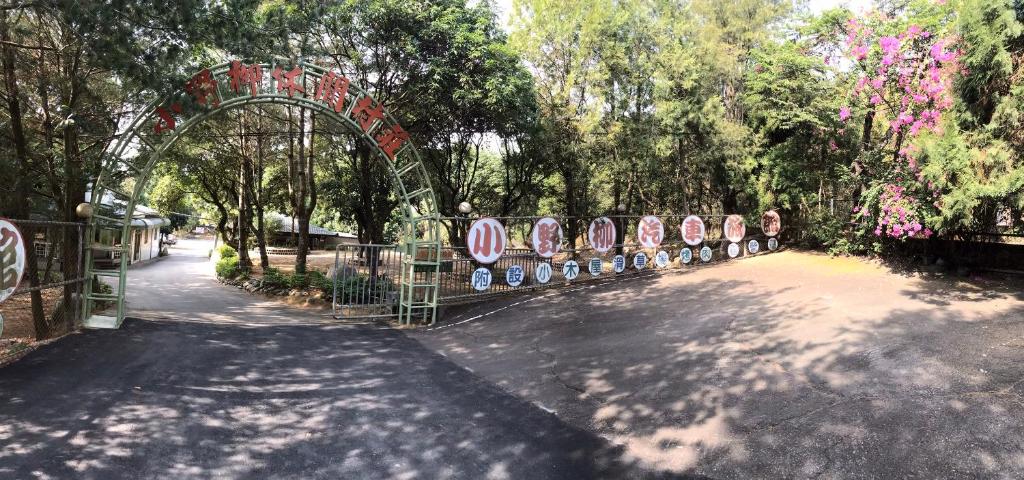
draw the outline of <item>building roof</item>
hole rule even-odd
[[[278,233],[285,233],[289,234],[298,232],[298,221],[290,216],[275,213],[270,215],[280,222],[280,226],[277,230]],[[350,236],[354,238],[353,234],[335,232],[326,228],[310,223],[309,228],[310,235],[329,236],[339,236],[343,237]]]

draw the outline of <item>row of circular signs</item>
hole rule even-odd
[[[484,217],[473,222],[467,234],[467,247],[472,257],[482,264],[493,264],[501,257],[509,243],[504,225],[496,218]],[[560,251],[563,238],[563,231],[557,219],[550,217],[543,217],[535,222],[531,235],[532,247],[537,254],[545,258],[551,258]],[[615,223],[609,217],[600,217],[592,221],[588,229],[588,242],[595,251],[603,254],[615,247],[617,235]],[[641,218],[637,228],[637,238],[641,246],[648,248],[658,248],[665,237],[665,225],[657,216],[649,215]],[[679,225],[680,232],[685,243],[691,246],[696,246],[704,242],[706,231],[705,224],[699,216],[689,214]],[[723,224],[723,236],[734,244],[741,242],[746,234],[743,217],[734,214],[727,216]],[[762,231],[769,237],[775,237],[781,229],[781,222],[778,213],[774,211],[767,211],[762,215],[761,222]]]
[[[485,267],[480,267],[474,271],[471,281],[473,288],[479,291],[485,291],[490,287],[493,279],[491,271]],[[518,287],[525,281],[526,273],[524,267],[517,265],[512,265],[505,272],[506,284],[512,287]],[[535,267],[534,278],[538,284],[546,284],[551,280],[553,271],[551,265],[547,263],[540,263]],[[572,259],[562,265],[562,274],[565,279],[571,281],[577,278],[581,272],[580,264]],[[599,276],[603,271],[603,261],[599,258],[592,258],[587,264],[587,272],[594,277]],[[632,263],[635,270],[642,270],[648,266],[650,260],[645,252],[639,252],[634,255]],[[654,264],[659,268],[666,268],[670,263],[670,254],[662,249],[654,256]],[[611,260],[614,273],[623,273],[626,269],[626,258],[622,255],[617,255]],[[694,259],[694,251],[690,248],[681,248],[678,258],[681,264],[690,264]],[[712,261],[713,252],[710,247],[704,246],[699,251],[699,259],[703,264]],[[747,245],[748,253],[755,254],[760,251],[760,243],[756,240],[750,240]],[[736,257],[739,253],[739,244],[732,243],[726,248],[730,257]],[[768,250],[773,251],[778,248],[778,239],[772,236],[767,242]]]

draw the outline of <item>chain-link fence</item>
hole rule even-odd
[[[8,220],[18,227],[24,240],[26,260],[23,278],[11,297],[0,304],[0,314],[4,318],[0,339],[21,338],[43,339],[74,330],[81,322],[81,297],[84,280],[83,259],[84,225],[79,223],[36,220]]]

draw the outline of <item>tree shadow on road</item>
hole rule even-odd
[[[129,320],[120,331],[91,331],[40,349],[19,363],[0,370],[0,476],[59,478],[279,478],[679,478],[675,475],[646,473],[621,458],[622,449],[593,434],[564,423],[560,419],[487,383],[396,331],[376,326],[266,326]]]
[[[1024,375],[1019,366],[1024,359],[1024,309],[1019,302],[988,309],[939,308],[922,298],[930,294],[928,281],[900,292],[906,298],[895,308],[883,308],[864,297],[865,314],[835,308],[833,294],[780,282],[737,280],[686,281],[683,275],[632,287],[610,286],[534,301],[461,325],[415,334],[420,340],[517,395],[546,404],[569,422],[613,439],[625,448],[627,457],[663,471],[703,474],[715,478],[861,477],[865,478],[944,477],[953,472],[970,472],[971,476],[1018,477],[1024,473],[1024,402]],[[953,300],[957,307],[973,299]]]

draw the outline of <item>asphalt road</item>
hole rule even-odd
[[[570,425],[533,404],[513,396],[395,330],[376,325],[341,324],[323,317],[322,312],[294,310],[213,283],[201,244],[174,250],[170,258],[133,270],[129,277],[132,312],[149,320],[129,319],[119,331],[88,331],[40,348],[19,362],[0,369],[0,478],[168,478],[491,479],[666,478],[674,475],[651,473],[622,458],[623,449],[591,432]]]
[[[625,458],[657,470],[732,479],[771,478],[1024,478],[1024,297],[1021,287],[982,279],[972,283],[901,276],[864,261],[793,252],[785,252],[679,273],[516,298],[449,311],[446,324],[410,335],[515,395],[551,410],[568,423],[614,441],[625,449]]]

